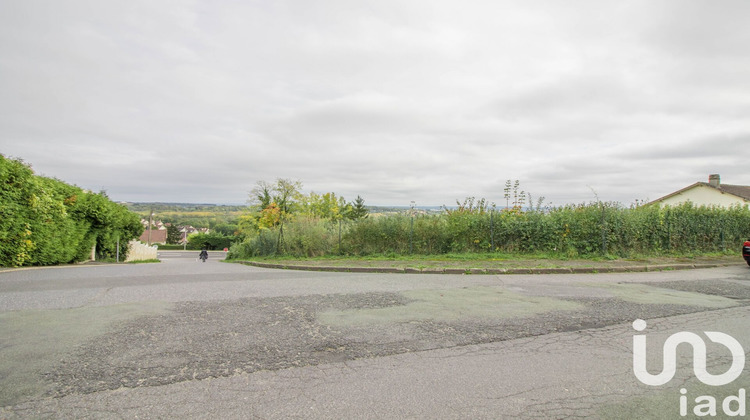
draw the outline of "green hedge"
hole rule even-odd
[[[35,175],[30,167],[21,161],[7,158],[0,154],[0,266],[11,267],[30,265],[49,265],[82,261],[89,257],[92,248],[95,244],[98,258],[114,258],[117,252],[117,241],[120,240],[120,252],[123,259],[127,251],[128,240],[138,238],[143,229],[138,216],[108,199],[104,193],[94,194],[55,179]]]
[[[363,255],[390,254],[435,254],[477,252],[539,253],[554,254],[564,257],[603,255],[619,257],[671,254],[689,255],[737,249],[750,235],[750,211],[747,206],[730,208],[696,207],[689,203],[675,207],[644,206],[635,208],[625,208],[616,203],[591,203],[554,208],[546,211],[448,212],[439,215],[410,217],[404,214],[369,218],[343,224],[340,243],[336,225],[321,220],[299,219],[286,222],[282,236],[277,229],[264,230],[259,235],[233,247],[231,257],[236,258],[279,254],[300,257],[333,254]]]
[[[219,233],[198,233],[189,236],[188,238],[187,249],[198,250],[205,248],[209,250],[222,250],[231,246],[231,242],[236,238],[233,236],[229,236]]]

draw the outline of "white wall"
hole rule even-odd
[[[743,205],[748,204],[748,202],[739,197],[729,194],[724,193],[714,188],[703,185],[699,185],[660,201],[662,206],[675,206],[690,201],[697,206],[710,206],[714,205],[724,207],[729,207],[736,204]]]
[[[127,257],[125,262],[138,261],[144,260],[157,259],[157,246],[149,246],[140,242],[136,240],[131,240],[129,243],[129,249]]]

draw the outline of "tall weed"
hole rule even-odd
[[[621,257],[634,255],[697,254],[735,249],[750,235],[750,208],[737,206],[732,208],[698,207],[688,204],[666,208],[648,206],[625,208],[618,204],[598,202],[563,206],[542,211],[505,210],[497,212],[446,212],[442,214],[412,216],[405,214],[376,217],[343,223],[340,243],[337,225],[314,218],[298,218],[284,225],[283,243],[277,247],[278,230],[270,230],[233,248],[233,256],[271,255],[279,251],[284,255],[299,256],[319,256],[333,254],[364,255],[394,255],[498,252],[558,255],[568,257],[603,255]]]

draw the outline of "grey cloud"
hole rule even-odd
[[[750,12],[750,4],[740,0],[723,1],[720,7],[712,3],[698,0],[678,1],[673,0],[655,4],[649,15],[643,17],[647,27],[641,32],[646,42],[660,47],[660,53],[686,58],[698,56],[709,59],[734,59],[738,53],[744,56],[750,37],[746,29],[746,17]]]
[[[342,0],[322,5],[303,1],[260,2],[73,2],[0,2],[0,153],[25,158],[40,172],[94,189],[105,187],[115,199],[148,200],[242,202],[256,181],[281,177],[301,179],[309,190],[333,191],[351,200],[359,194],[372,204],[449,204],[470,194],[500,201],[505,179],[520,179],[527,190],[560,203],[591,198],[591,186],[604,198],[627,202],[701,180],[708,169],[737,184],[750,183],[738,163],[746,161],[748,77],[747,30],[743,21],[745,3],[663,2],[638,1],[613,3],[585,0],[566,2],[398,2],[359,3]]]
[[[616,78],[599,75],[575,75],[522,88],[505,95],[488,105],[487,111],[498,118],[504,119],[527,118],[551,120],[550,119],[580,116],[584,117],[614,113],[630,113],[638,109],[638,103],[633,91],[626,86],[625,82]]]
[[[698,138],[693,138],[667,143],[658,143],[642,149],[621,153],[622,158],[642,161],[665,160],[677,160],[694,159],[703,161],[710,159],[743,160],[747,157],[743,152],[750,143],[750,133],[737,133],[735,134],[714,134]]]

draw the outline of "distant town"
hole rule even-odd
[[[189,236],[196,233],[210,233],[210,228],[196,228],[190,225],[176,226],[177,230],[179,233],[179,239],[173,242],[169,241],[169,233],[173,225],[169,222],[165,223],[159,220],[151,222],[151,229],[149,229],[149,221],[141,218],[141,223],[144,227],[144,231],[139,240],[147,245],[174,243],[182,245],[187,244]]]

